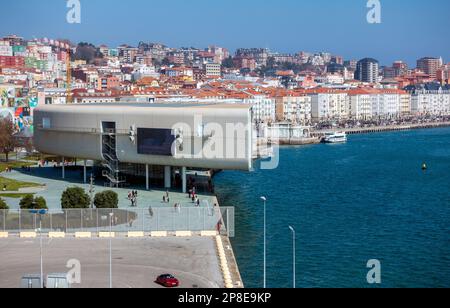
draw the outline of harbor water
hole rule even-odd
[[[235,172],[222,172],[214,180],[221,206],[234,206],[236,210],[236,236],[232,241],[239,267],[246,287],[263,287],[263,204],[260,197],[267,196],[267,287],[293,287],[292,236],[289,226],[294,226],[297,234],[296,267],[297,287],[374,287],[367,282],[368,260],[375,259],[381,261],[381,287],[450,287],[450,128],[440,128],[388,133],[379,133],[349,136],[349,141],[343,144],[285,147],[280,150],[280,166],[274,170],[261,170],[257,168],[253,173]],[[424,163],[429,167],[426,171],[421,169]]]

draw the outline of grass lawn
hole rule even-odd
[[[7,162],[1,161],[0,164],[0,173],[5,171],[7,167],[14,169],[19,169],[23,167],[24,166],[29,167],[27,166],[32,166],[36,165],[36,163],[32,163],[16,161],[11,161]]]
[[[17,199],[21,199],[28,195],[31,195],[29,194],[25,194],[21,193],[11,194],[12,193],[8,194],[9,193],[5,194],[0,193],[0,198],[8,198]],[[33,195],[35,194],[30,194]]]
[[[6,191],[17,191],[21,188],[39,187],[42,186],[42,185],[35,183],[22,182],[14,180],[1,177],[0,178],[0,189],[3,190],[5,184],[6,186]],[[1,190],[0,192],[1,194]]]

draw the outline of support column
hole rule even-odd
[[[83,177],[85,185],[87,182],[87,160],[84,160],[83,173]]]
[[[165,166],[164,171],[164,177],[165,187],[166,189],[170,189],[171,187],[171,176],[172,170],[171,166]]]
[[[146,164],[146,189],[147,191],[150,190],[150,186],[149,171],[149,166],[150,165]]]
[[[65,159],[66,158],[62,157],[62,179],[65,179]]]
[[[187,174],[187,169],[186,167],[182,167],[181,170],[182,187],[182,193],[187,193],[187,177],[186,172]]]

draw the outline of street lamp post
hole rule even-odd
[[[263,288],[265,289],[267,287],[266,272],[266,264],[267,266],[266,259],[266,247],[267,249],[266,242],[266,206],[267,198],[263,196],[261,198],[262,202],[263,200],[264,208],[264,275],[263,273],[264,279],[264,284]]]
[[[109,242],[109,288],[112,289],[112,226],[113,214],[112,212],[109,214],[110,218],[110,225]]]
[[[45,215],[47,212],[47,210],[31,210],[30,213],[37,215],[39,215],[39,224],[40,244],[40,288],[44,288],[43,260],[43,251],[42,224],[42,215]]]
[[[40,215],[39,214],[40,218],[39,226],[40,234],[40,288],[43,289],[44,287],[43,269],[43,265],[42,240],[42,216]]]
[[[293,237],[293,287],[295,290],[296,286],[296,233],[295,229],[291,226],[289,226],[290,231],[291,230]]]

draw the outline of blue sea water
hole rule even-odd
[[[234,206],[236,210],[236,236],[232,241],[240,270],[246,287],[263,287],[263,206],[260,196],[267,196],[267,275],[268,287],[292,287],[292,237],[288,226],[292,225],[297,231],[296,265],[297,287],[372,287],[367,282],[367,260],[378,259],[381,263],[382,287],[450,287],[450,128],[436,129],[350,136],[347,144],[328,145],[324,144],[300,147],[288,147],[280,149],[280,166],[274,170],[256,170],[251,173],[237,172],[222,172],[215,179],[216,190],[222,206]],[[421,168],[425,161],[429,167],[424,173]]]

